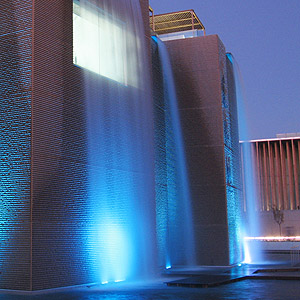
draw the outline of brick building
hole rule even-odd
[[[238,242],[241,218],[241,182],[239,162],[238,129],[235,85],[231,55],[226,53],[224,45],[216,35],[205,36],[205,28],[193,10],[154,16],[154,24],[153,28],[164,42],[169,53],[173,71],[178,100],[178,107],[181,123],[187,162],[187,169],[191,194],[191,201],[196,252],[196,263],[200,265],[228,265],[233,264],[241,260],[241,246]]]
[[[165,104],[161,92],[161,76],[151,41],[147,0],[79,0],[68,1],[22,0],[11,1],[5,0],[0,2],[0,45],[1,71],[0,75],[1,173],[0,288],[29,291],[90,283],[116,281],[153,275],[158,267],[156,235],[167,228],[166,222],[160,229],[156,225],[163,216],[157,204],[165,201],[163,190],[171,181],[162,175],[167,166],[164,157]],[[241,260],[241,249],[238,243],[239,223],[239,179],[236,104],[232,64],[221,41],[216,35],[166,41],[171,60],[177,88],[179,112],[186,152],[189,183],[192,197],[193,227],[198,264],[229,265]],[[158,163],[162,173],[157,172]]]

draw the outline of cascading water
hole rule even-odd
[[[153,113],[148,70],[147,49],[145,43],[139,0],[98,1],[74,0],[73,22],[74,32],[74,63],[83,69],[85,86],[86,116],[88,159],[88,203],[89,217],[87,227],[89,234],[85,245],[93,280],[107,283],[151,276],[157,263],[155,262],[156,248],[155,217],[153,131]]]
[[[164,234],[159,246],[165,250],[160,252],[162,253],[161,263],[164,263],[167,269],[177,265],[193,266],[195,263],[195,247],[193,230],[193,226],[187,170],[185,155],[184,144],[180,121],[179,111],[177,105],[177,99],[172,70],[167,50],[163,42],[158,37],[152,37],[157,45],[163,84],[164,111],[165,143],[166,182],[167,190],[164,198],[157,205],[160,210],[157,213],[157,223],[159,224],[158,235]],[[165,213],[161,214],[164,209]]]
[[[248,126],[246,112],[246,99],[242,81],[241,73],[238,64],[232,55],[228,53],[228,57],[233,65],[238,110],[239,128],[239,135],[241,142],[241,152],[243,172],[245,206],[244,208],[246,215],[247,222],[245,222],[243,230],[243,238],[246,236],[259,236],[260,232],[260,227],[258,214],[259,210],[257,203],[257,184],[255,178],[255,167],[253,164],[251,145],[248,141],[249,139]],[[261,262],[261,250],[258,243],[254,243],[250,244],[244,240],[244,258],[246,263],[255,262]]]

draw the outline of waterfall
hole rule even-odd
[[[83,70],[84,92],[86,111],[86,120],[88,163],[88,187],[87,194],[89,215],[87,221],[88,236],[85,244],[86,258],[89,262],[93,280],[104,283],[116,282],[132,279],[149,277],[155,272],[156,264],[155,260],[156,250],[155,216],[153,132],[153,111],[150,86],[149,68],[143,23],[139,1],[135,0],[102,1],[74,0],[73,20],[74,40],[74,51],[73,62]]]
[[[165,113],[165,137],[166,183],[167,189],[166,198],[160,201],[164,203],[166,212],[163,217],[157,221],[161,226],[160,230],[164,230],[165,237],[162,241],[164,252],[165,267],[170,268],[177,265],[186,265],[191,266],[195,264],[195,246],[193,228],[193,220],[191,208],[191,200],[187,170],[183,137],[181,127],[177,99],[172,70],[167,50],[163,42],[158,37],[152,37],[157,45],[163,84],[164,109]],[[157,216],[160,216],[160,211]]]
[[[253,153],[249,140],[248,124],[247,120],[246,111],[247,101],[243,85],[241,73],[238,65],[232,54],[229,57],[233,65],[238,110],[239,128],[239,135],[241,143],[241,160],[243,171],[244,193],[245,204],[244,207],[247,221],[243,224],[243,238],[246,236],[260,236],[260,231],[259,212],[260,208],[257,202],[257,183],[256,181],[254,161],[252,157]],[[244,254],[245,262],[257,262],[261,261],[261,250],[258,244],[250,243],[244,240]]]

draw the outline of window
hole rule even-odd
[[[92,4],[87,0],[73,0],[73,64],[89,70],[98,74],[119,82],[125,85],[129,84],[136,85],[137,77],[136,72],[137,68],[137,64],[134,51],[129,51],[131,44],[136,45],[133,35],[126,30],[126,24],[115,17],[109,14],[100,8]]]

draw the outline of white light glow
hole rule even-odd
[[[248,244],[246,240],[244,240],[244,259],[243,263],[248,264],[250,264],[252,260],[251,259],[249,248]]]
[[[136,68],[137,64],[134,52],[129,53],[130,43],[134,43],[137,41],[132,41],[132,35],[128,31],[125,24],[115,17],[107,13],[98,7],[92,5],[89,1],[73,1],[73,63],[78,66],[121,83],[125,85],[129,84],[135,86],[137,81]]]
[[[300,236],[270,236],[266,237],[245,237],[244,239],[247,241],[253,240],[262,241],[300,241]]]

